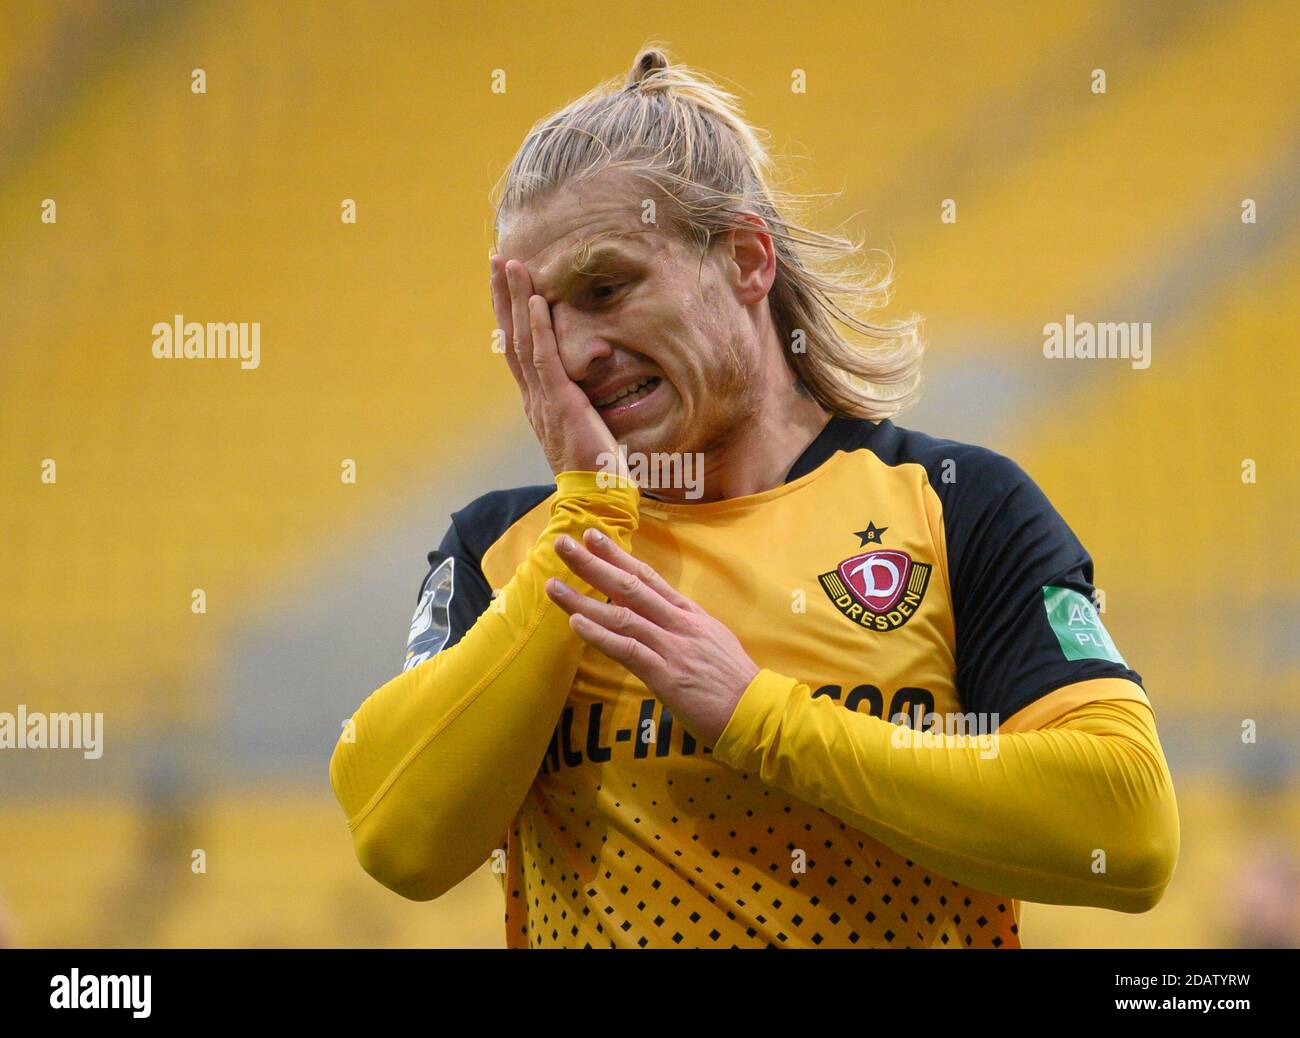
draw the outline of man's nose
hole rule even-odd
[[[612,350],[600,327],[586,316],[565,305],[552,308],[552,322],[556,335],[560,359],[567,374],[574,382],[579,382],[587,376],[593,363],[612,354]]]

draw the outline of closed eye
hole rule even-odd
[[[613,281],[603,281],[593,285],[589,291],[590,298],[597,303],[606,303],[613,300],[626,283]]]

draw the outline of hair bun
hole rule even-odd
[[[649,77],[669,67],[669,61],[664,52],[656,48],[649,48],[639,54],[634,63],[626,84],[626,89],[632,89],[637,87]]]

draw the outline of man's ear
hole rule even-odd
[[[729,274],[739,302],[746,305],[758,302],[766,298],[775,280],[776,261],[774,245],[765,221],[757,214],[741,213],[740,217],[745,223],[726,232],[724,239],[730,261]]]

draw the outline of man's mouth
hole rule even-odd
[[[598,411],[607,413],[627,408],[649,396],[660,384],[662,380],[657,376],[646,376],[637,380],[629,382],[618,389],[592,400],[593,405]]]

